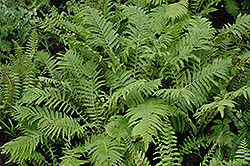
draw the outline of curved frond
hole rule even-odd
[[[88,33],[87,38],[89,42],[90,45],[98,46],[102,46],[104,49],[108,54],[113,62],[115,62],[115,58],[114,49],[118,43],[119,42],[118,38],[118,34],[116,32],[113,28],[113,24],[109,21],[106,20],[103,15],[100,14],[98,10],[89,7],[85,7],[83,11],[77,15],[75,21],[78,22],[78,18],[80,20],[79,24],[86,24]],[[83,18],[83,22],[81,22],[82,17]]]
[[[102,135],[93,135],[90,142],[86,143],[84,148],[89,152],[88,153],[91,157],[90,159],[92,164],[98,165],[109,166],[113,165],[117,165],[118,166],[118,162],[121,162],[122,160],[122,155],[125,150],[125,149],[122,144],[122,143],[119,144],[116,139],[113,139],[108,136]]]
[[[15,117],[15,119],[21,121],[25,121],[29,120],[28,125],[36,124],[39,130],[43,135],[48,137],[52,139],[56,139],[60,136],[69,140],[70,140],[76,133],[78,137],[83,137],[81,136],[85,135],[85,131],[82,126],[79,125],[77,121],[70,117],[60,112],[55,111],[46,109],[47,108],[41,108],[37,106],[36,108],[32,107],[30,107],[16,106],[15,108],[16,112],[14,113]]]
[[[144,142],[145,142],[145,149],[147,149],[150,142],[153,141],[153,136],[157,136],[157,132],[163,130],[163,121],[160,119],[165,116],[165,113],[166,105],[159,99],[150,98],[150,99],[145,100],[145,102],[134,107],[130,108],[125,116],[129,118],[129,126],[133,126],[132,132],[132,136],[140,136],[142,137]]]
[[[171,165],[176,166],[180,166],[180,155],[177,146],[177,137],[174,135],[175,133],[169,121],[170,120],[167,120],[164,125],[163,130],[164,131],[160,132],[160,139],[158,141],[158,147],[155,149],[158,150],[154,153],[159,155],[159,156],[154,158],[154,160],[156,159],[160,159],[160,162],[157,163],[156,166],[166,166]]]
[[[43,142],[44,138],[44,134],[40,132],[36,131],[34,131],[28,130],[30,131],[26,131],[26,135],[25,136],[21,136],[7,143],[1,147],[2,151],[2,153],[6,153],[6,154],[10,153],[11,155],[10,161],[17,162],[23,163],[25,160],[29,160],[34,159],[36,153],[35,151],[37,144]],[[40,164],[46,162],[45,158],[40,156],[40,157],[35,159],[41,159]],[[34,152],[34,157],[33,155]]]
[[[173,21],[176,19],[178,19],[187,15],[188,13],[188,8],[187,10],[188,5],[188,1],[186,0],[180,0],[180,1],[175,3],[169,4],[166,6],[164,16],[165,18],[170,19]]]
[[[225,25],[225,28],[223,29],[223,33],[228,36],[228,34],[232,34],[236,36],[241,39],[243,38],[243,36],[249,37],[250,27],[250,15],[245,15],[247,14],[243,15],[239,14],[237,17],[236,22],[233,24],[232,25],[230,24]]]

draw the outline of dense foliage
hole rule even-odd
[[[250,105],[249,58],[250,15],[244,13],[236,1],[227,0],[223,3],[228,13],[235,17],[235,22],[226,24],[220,29],[213,28],[210,18],[222,0],[131,0],[124,2],[119,0],[79,1],[67,1],[67,6],[59,11],[54,5],[46,13],[42,5],[49,6],[48,1],[25,2],[22,8],[11,8],[2,1],[0,14],[4,16],[1,22],[1,32],[0,41],[6,45],[1,45],[0,84],[0,112],[2,128],[15,138],[1,147],[2,153],[10,154],[10,161],[23,165],[63,165],[72,166],[83,165],[106,166],[117,165],[121,166],[172,165],[182,165],[184,156],[195,153],[202,159],[201,166],[235,165],[247,165],[250,161],[250,113],[248,109]],[[12,11],[15,19],[5,20],[10,15],[8,11]],[[9,40],[10,35],[15,35],[14,40]],[[201,149],[207,152],[201,155]],[[7,24],[13,29],[8,29]],[[39,8],[39,14],[35,13]]]

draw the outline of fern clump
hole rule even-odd
[[[34,26],[24,46],[13,40],[14,49],[6,64],[0,64],[0,107],[1,123],[11,118],[17,126],[18,132],[16,138],[1,146],[1,152],[10,156],[10,162],[22,165],[32,164],[37,165],[79,165],[109,166],[182,165],[187,155],[197,155],[202,160],[200,165],[243,165],[249,163],[249,119],[250,115],[248,110],[250,93],[249,82],[249,61],[250,55],[248,43],[250,28],[249,20],[250,16],[246,14],[238,14],[238,7],[233,0],[225,0],[225,6],[230,14],[234,15],[236,19],[234,23],[226,24],[220,29],[214,29],[208,15],[216,9],[220,1],[184,0],[175,1],[157,0],[135,0],[125,1],[101,0],[94,3],[90,1],[69,1],[63,11],[53,7],[41,16],[31,20]],[[43,40],[49,35],[63,47],[57,52],[52,52],[48,41]]]

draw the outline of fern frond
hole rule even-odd
[[[111,10],[114,5],[111,0],[101,0],[97,2],[99,3],[98,6],[104,17],[104,18],[109,19],[111,19],[109,18],[113,16],[111,14],[113,13],[112,10]]]
[[[142,147],[143,150],[141,150],[140,146],[142,146],[144,145],[141,145],[137,146],[137,143],[135,143],[133,141],[131,137],[130,138],[130,133],[123,132],[123,137],[125,141],[126,151],[125,155],[132,156],[132,158],[128,157],[128,160],[130,161],[127,161],[128,163],[125,162],[125,164],[129,165],[133,164],[132,165],[140,166],[145,165],[150,166],[149,162],[146,156],[144,151],[147,151]],[[139,144],[140,144],[140,142],[138,143]]]
[[[150,95],[154,93],[154,91],[158,89],[160,85],[160,80],[158,79],[150,81],[147,81],[143,79],[141,79],[130,83],[124,87],[122,87],[116,90],[113,94],[111,101],[115,101],[116,104],[119,98],[121,98],[124,100],[124,104],[126,104],[130,107],[132,107],[136,105],[144,102],[144,97],[150,96]],[[130,100],[127,100],[128,99]]]
[[[87,30],[89,34],[88,33],[87,40],[89,41],[89,45],[97,46],[101,46],[103,47],[105,51],[110,57],[113,62],[115,62],[116,58],[114,53],[114,49],[118,43],[119,42],[118,38],[118,34],[116,32],[113,28],[113,24],[109,21],[106,20],[103,15],[100,14],[98,10],[89,7],[85,7],[83,11],[76,16],[76,20],[75,21],[85,25],[87,26]],[[81,18],[83,18],[85,22],[81,22]]]
[[[118,144],[117,140],[115,139],[110,138],[109,136],[101,135],[93,135],[90,142],[87,142],[84,147],[90,156],[91,163],[97,165],[102,165],[104,166],[117,165],[119,161],[120,163],[122,160],[122,155],[125,149],[123,144],[122,143]]]
[[[188,1],[186,0],[180,0],[179,2],[173,3],[166,6],[165,12],[165,16],[167,19],[171,19],[173,21],[176,19],[178,19],[185,16],[186,14],[187,16],[188,11],[187,9],[188,5]]]
[[[164,130],[160,132],[160,137],[158,141],[158,147],[155,149],[158,150],[154,153],[159,155],[159,156],[154,158],[154,160],[159,159],[160,159],[160,162],[157,163],[156,166],[164,166],[171,165],[175,166],[178,165],[180,166],[180,155],[177,146],[177,137],[173,134],[175,134],[169,120],[167,120],[164,125],[163,129]]]
[[[194,115],[195,118],[198,119],[197,124],[199,127],[199,128],[203,127],[204,128],[217,114],[218,113],[220,112],[222,119],[224,116],[225,109],[228,108],[226,107],[233,108],[235,106],[235,102],[231,100],[223,99],[222,99],[218,97],[214,97],[215,99],[215,101],[208,104],[205,104],[199,109],[197,111]]]
[[[207,148],[209,144],[207,142],[207,137],[209,136],[205,135],[197,136],[197,137],[192,134],[186,138],[183,142],[183,147],[181,144],[180,146],[181,150],[180,150],[182,154],[186,154],[193,153],[193,150],[195,150],[199,151],[201,147],[201,146],[205,148],[205,149]]]
[[[15,107],[16,112],[14,113],[15,117],[16,120],[20,121],[24,121],[29,120],[28,125],[36,124],[40,132],[44,134],[44,136],[46,136],[52,139],[56,139],[60,136],[69,140],[70,140],[76,133],[79,138],[83,136],[85,131],[84,131],[83,127],[79,125],[77,121],[70,117],[66,115],[64,115],[60,112],[55,111],[46,109],[47,108],[41,108],[37,106],[36,108],[32,107],[28,107],[16,106]]]
[[[235,17],[236,16],[237,16],[239,10],[239,6],[237,2],[234,0],[226,0],[225,3],[225,8],[229,14],[230,14]]]
[[[74,94],[78,96],[79,98],[87,108],[87,111],[91,120],[96,122],[97,124],[101,124],[103,120],[103,112],[104,110],[102,106],[102,101],[101,103],[100,99],[105,97],[100,91],[101,87],[105,85],[104,81],[100,75],[101,70],[97,72],[98,64],[96,63],[91,60],[84,63],[84,59],[81,58],[76,52],[72,51],[68,51],[64,56],[59,59],[62,59],[59,64],[62,66],[59,68],[65,70],[65,75],[69,74],[72,76],[70,77],[69,78],[69,82],[72,82],[71,86],[73,86],[70,88],[76,92]]]
[[[113,138],[115,138],[119,140],[122,138],[123,138],[127,135],[130,135],[130,129],[129,129],[127,120],[122,116],[120,115],[118,115],[110,118],[110,122],[106,125],[106,131],[109,136]]]
[[[33,30],[28,41],[27,41],[25,54],[31,59],[33,59],[34,56],[37,50],[38,44],[38,35],[36,31],[37,30]]]
[[[34,131],[28,130],[30,131],[26,131],[26,135],[25,136],[21,136],[5,144],[1,147],[2,149],[2,153],[6,153],[6,154],[10,153],[11,154],[10,161],[17,162],[23,163],[25,160],[34,159],[32,156],[35,151],[36,147],[39,144],[37,143],[43,142],[44,138],[44,134],[40,132],[36,131]],[[43,160],[39,163],[46,162],[45,158],[38,157]]]
[[[203,160],[201,164],[199,165],[204,166],[210,166],[207,164],[209,164],[211,160],[214,156],[216,154],[214,154],[216,150],[217,144],[213,144],[211,148],[209,150],[207,154],[205,155]]]
[[[191,0],[189,3],[192,14],[193,13],[197,15],[200,15],[205,16],[209,14],[210,13],[214,12],[218,10],[219,9],[215,8],[221,0],[206,0],[208,1],[200,0]]]
[[[128,0],[127,3],[124,4],[129,4],[127,5],[132,4],[134,6],[141,8],[146,8],[148,6],[147,1],[148,0]]]
[[[240,39],[244,38],[242,37],[244,36],[249,37],[250,21],[250,15],[245,15],[247,14],[243,15],[239,14],[237,17],[235,24],[229,24],[225,25],[225,27],[222,32],[227,36],[230,34],[232,34]]]
[[[247,148],[248,146],[245,141],[245,140],[246,139],[242,140],[240,145],[239,146],[237,152],[236,150],[236,154],[235,156],[237,162],[237,160],[240,161],[244,161],[245,164],[248,164],[250,160],[250,150]]]
[[[128,37],[123,39],[125,40],[124,45],[125,48],[122,54],[125,61],[126,62],[128,62],[128,66],[133,72],[134,77],[138,77],[140,76],[142,72],[147,74],[147,69],[150,65],[150,63],[147,59],[147,54],[146,50],[148,50],[147,42],[151,42],[154,38],[154,34],[152,30],[148,25],[150,24],[150,20],[148,14],[147,16],[146,11],[140,8],[133,6],[124,6],[123,9],[123,13],[126,18],[128,18],[128,21],[127,30],[123,32],[126,33]]]
[[[155,5],[158,5],[159,3],[159,5],[163,3],[167,3],[169,1],[165,0],[147,0],[147,3],[151,3]]]
[[[145,100],[145,102],[134,107],[130,108],[125,116],[129,118],[129,126],[133,126],[132,132],[132,136],[138,136],[138,135],[142,137],[144,142],[145,142],[145,149],[147,149],[150,142],[153,141],[153,136],[157,136],[157,131],[162,131],[163,126],[163,122],[160,118],[165,116],[165,109],[166,105],[159,99],[155,99],[152,98]]]
[[[84,164],[89,163],[89,161],[85,160],[78,159],[83,156],[82,155],[84,152],[84,150],[82,146],[80,145],[71,149],[68,149],[68,148],[63,151],[64,155],[65,156],[60,157],[60,160],[63,160],[60,162],[60,166],[78,166]]]
[[[176,46],[173,52],[174,56],[170,56],[168,60],[171,64],[173,64],[178,71],[180,71],[181,67],[185,67],[184,63],[187,62],[191,61],[191,63],[196,64],[197,62],[204,61],[206,58],[206,52],[210,51],[212,48],[212,43],[211,41],[214,36],[213,35],[215,31],[208,19],[199,17],[194,17],[194,18],[190,20],[190,25],[187,30],[188,30],[188,32],[184,38],[180,40],[180,41]]]
[[[145,153],[144,153],[140,151],[139,153],[138,151],[136,156],[135,154],[135,160],[136,162],[135,161],[136,166],[150,166],[148,159],[146,157]]]

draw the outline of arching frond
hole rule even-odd
[[[92,163],[96,165],[102,165],[104,166],[117,165],[119,161],[120,163],[122,160],[122,155],[125,149],[124,150],[123,144],[119,144],[116,139],[112,139],[111,137],[103,135],[93,135],[90,142],[86,143],[84,149],[89,152],[88,153],[90,156],[91,163]]]
[[[178,19],[187,15],[188,13],[187,6],[188,8],[188,1],[186,0],[180,0],[179,2],[173,3],[166,6],[164,16],[165,17],[168,19],[171,19],[173,21],[176,19]]]
[[[239,6],[237,2],[234,0],[226,0],[225,3],[225,7],[228,13],[235,17],[236,16],[237,16],[239,10]]]
[[[244,36],[248,37],[249,35],[250,29],[249,31],[250,23],[250,15],[243,15],[239,14],[237,17],[236,22],[233,24],[232,25],[230,24],[225,25],[225,27],[222,32],[226,35],[228,36],[228,34],[232,34],[237,37],[241,39],[244,37],[242,36]]]
[[[179,152],[177,148],[177,140],[176,142],[177,137],[174,135],[175,133],[169,121],[170,120],[165,121],[164,127],[162,132],[160,132],[160,138],[162,138],[158,140],[158,147],[155,149],[158,150],[154,153],[159,155],[160,156],[153,158],[156,159],[160,159],[160,162],[157,163],[156,166],[168,166],[166,165],[180,166],[180,156]]]
[[[78,146],[72,149],[68,149],[68,148],[63,151],[64,154],[65,155],[59,158],[63,161],[60,162],[60,166],[77,166],[88,163],[90,162],[86,160],[81,160],[80,157],[81,159],[83,152],[84,154],[84,149],[81,145],[79,146]]]
[[[3,146],[2,147],[2,153],[10,153],[11,155],[10,161],[23,163],[25,160],[29,160],[34,159],[35,155],[37,155],[40,157],[35,159],[36,160],[42,159],[38,163],[42,164],[43,163],[47,163],[44,157],[42,157],[35,152],[36,146],[41,142],[44,140],[44,134],[40,132],[36,131],[34,131],[28,130],[30,131],[26,131],[26,135],[24,136],[19,137],[7,143]],[[34,157],[33,155],[34,152]]]
[[[113,62],[115,62],[116,58],[114,53],[114,49],[118,43],[118,35],[114,29],[113,28],[113,24],[109,21],[106,20],[103,15],[100,14],[98,10],[89,7],[85,7],[83,11],[77,15],[75,21],[80,23],[78,24],[85,24],[87,27],[88,35],[87,33],[87,38],[88,42],[90,45],[99,46],[103,47],[105,51],[110,57]],[[83,18],[83,22],[81,22],[81,18]],[[79,17],[79,22],[78,20]]]
[[[128,110],[126,115],[125,116],[129,118],[129,126],[133,126],[132,132],[132,136],[140,136],[142,137],[144,142],[145,142],[145,149],[147,149],[149,144],[153,139],[152,137],[157,135],[157,131],[162,131],[163,129],[163,122],[161,119],[165,114],[165,109],[166,105],[160,99],[156,99],[150,98],[143,103],[131,108]]]
[[[36,31],[37,30],[33,30],[30,36],[30,38],[27,43],[26,46],[26,50],[25,52],[26,56],[30,57],[30,59],[34,59],[33,58],[37,50],[38,44],[38,35]]]
[[[35,124],[39,130],[43,135],[52,139],[58,139],[59,136],[63,136],[61,137],[66,138],[70,140],[76,133],[78,137],[82,137],[83,136],[85,131],[84,131],[83,127],[78,124],[78,122],[71,117],[56,111],[45,109],[47,108],[41,108],[37,106],[36,108],[32,107],[31,108],[27,107],[17,106],[15,108],[16,112],[12,114],[15,115],[15,119],[21,121],[25,121],[29,120],[28,125],[32,125]]]

